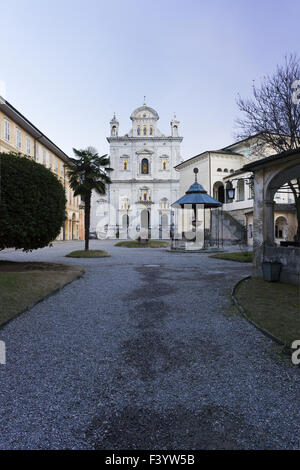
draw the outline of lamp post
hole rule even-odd
[[[254,179],[253,176],[249,176],[251,177],[239,178],[234,178],[229,181],[231,183],[234,181],[238,181],[242,180],[246,182],[246,184],[250,185],[254,185],[253,184]],[[231,187],[230,188],[226,188],[226,193],[227,199],[231,199],[231,200],[235,198],[235,188]]]
[[[235,188],[231,187],[232,188],[226,188],[227,198],[228,199],[234,199],[235,195]]]

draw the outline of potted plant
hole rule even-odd
[[[263,261],[262,264],[263,278],[265,281],[272,282],[276,282],[280,280],[281,263],[280,263],[276,261]]]

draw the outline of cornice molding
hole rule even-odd
[[[210,151],[209,151],[204,152],[204,153],[182,162],[174,167],[177,171],[190,166],[196,163],[197,162],[202,160],[208,157],[209,155],[214,158],[225,159],[237,159],[246,158],[241,154],[226,154]]]
[[[112,180],[112,184],[119,184],[136,183],[140,184],[159,183],[179,183],[179,178],[177,179],[164,179],[166,180],[160,179],[141,179],[141,180],[133,178],[134,179],[122,180]]]
[[[160,141],[158,142],[167,141],[182,142],[183,138],[184,137],[174,137],[170,136],[158,137],[155,136],[151,137],[147,136],[135,137],[129,137],[121,136],[123,137],[115,136],[117,137],[112,136],[111,137],[107,137],[107,140],[109,143],[114,142],[136,142],[141,141],[139,142],[148,141]]]
[[[146,155],[144,154],[148,155],[146,154],[151,155],[153,155],[155,152],[146,148],[145,149],[137,150],[135,153],[138,155]]]

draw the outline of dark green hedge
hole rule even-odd
[[[15,154],[0,153],[0,250],[11,247],[27,251],[47,246],[58,236],[65,219],[66,203],[64,188],[57,178],[50,170],[26,157]]]

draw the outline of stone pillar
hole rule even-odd
[[[254,202],[253,225],[253,248],[254,252],[253,275],[260,278],[262,275],[262,264],[264,257],[264,250],[265,246],[274,246],[274,201],[266,199],[266,190],[264,186],[264,171],[260,170],[255,173],[254,180]]]
[[[275,203],[272,199],[272,201],[264,201],[264,241],[266,245],[270,246],[274,246],[274,209]]]
[[[263,257],[264,237],[264,213],[263,190],[263,172],[259,172],[254,175],[254,194],[253,217],[253,249],[254,253],[253,266],[253,276],[258,277],[262,277],[262,272],[261,265]]]

